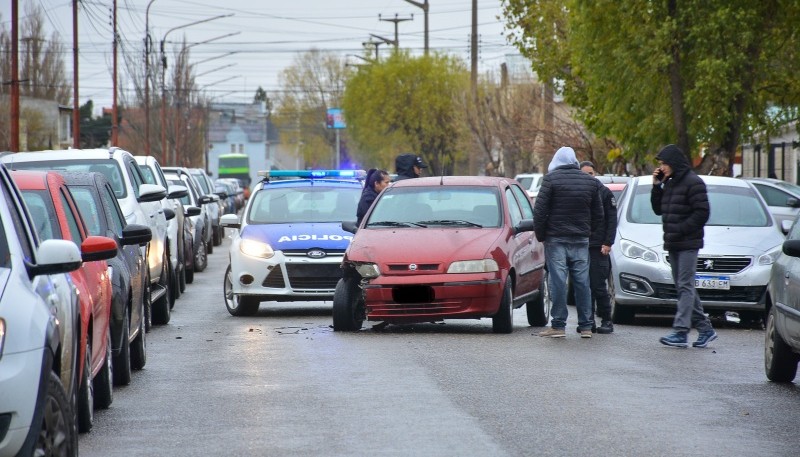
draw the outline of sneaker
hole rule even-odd
[[[677,331],[659,339],[660,342],[665,345],[675,347],[686,348],[688,347],[687,336],[686,332],[677,332]]]
[[[707,347],[709,343],[717,338],[717,333],[712,329],[707,330],[709,331],[699,333],[698,338],[695,342],[692,343],[692,347],[703,348]]]
[[[587,329],[588,330],[580,330],[580,337],[583,338],[592,338],[592,331]]]
[[[603,322],[602,320],[601,326],[597,328],[597,333],[602,334],[609,334],[613,333],[614,329],[612,321],[608,320],[608,321],[604,320]]]
[[[596,324],[593,324],[591,328],[591,333],[597,333],[597,328]],[[581,333],[581,329],[576,327],[576,333]]]
[[[553,328],[549,328],[537,334],[541,337],[558,338],[563,338],[566,336],[564,328],[559,329]]]

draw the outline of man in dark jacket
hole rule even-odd
[[[593,309],[601,319],[601,326],[597,328],[597,333],[604,334],[613,333],[611,298],[608,291],[607,284],[611,268],[609,254],[615,238],[617,227],[617,210],[615,197],[608,187],[596,179],[599,193],[603,208],[604,222],[591,233],[589,240],[589,272],[591,293]],[[594,164],[588,160],[580,163],[583,172],[595,177]],[[594,325],[594,315],[591,321]]]
[[[395,181],[420,177],[421,169],[429,167],[424,162],[420,156],[408,153],[409,154],[402,154],[396,157],[395,164],[397,176]]]
[[[659,339],[662,344],[675,347],[688,347],[687,334],[692,327],[697,328],[699,335],[692,347],[704,347],[718,337],[705,313],[695,287],[696,264],[699,250],[703,247],[704,227],[710,215],[710,209],[705,183],[691,168],[689,161],[681,149],[674,145],[668,145],[661,150],[656,157],[660,164],[653,174],[653,188],[651,194],[651,204],[654,212],[662,217],[664,248],[668,253],[673,277],[678,296],[672,333]]]
[[[534,229],[537,239],[545,244],[545,258],[548,274],[548,282],[552,304],[550,328],[538,334],[543,337],[560,338],[565,337],[566,320],[568,316],[566,280],[568,275],[573,279],[578,316],[578,329],[582,338],[591,338],[592,317],[589,275],[588,247],[590,234],[599,227],[603,219],[603,212],[599,196],[596,179],[580,171],[573,148],[562,147],[555,154],[541,185],[534,207]]]

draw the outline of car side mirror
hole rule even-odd
[[[342,229],[347,232],[355,234],[358,229],[358,224],[354,221],[343,221],[341,224]]]
[[[800,207],[800,200],[797,198],[793,197],[789,197],[786,201],[786,205],[789,207],[795,208]]]
[[[220,226],[228,228],[235,228],[237,229],[241,227],[241,223],[238,216],[234,214],[225,214],[220,219]]]
[[[66,273],[79,269],[82,263],[81,254],[77,246],[72,241],[51,239],[42,242],[36,251],[36,264],[31,264],[26,260],[25,262],[29,277],[31,279],[37,276],[62,273]]]
[[[167,191],[163,186],[152,184],[142,184],[139,189],[139,196],[137,199],[138,202],[154,202],[159,201],[167,197]]]
[[[213,200],[211,196],[205,195],[200,197],[199,196],[198,203],[202,205],[203,205],[211,203]]]
[[[793,257],[800,257],[800,240],[785,240],[782,246],[782,252],[787,255]]]
[[[184,215],[188,217],[199,216],[202,212],[200,208],[195,206],[189,206],[184,208]]]
[[[515,234],[520,234],[518,233],[533,231],[534,229],[533,219],[524,219],[517,224],[514,228]]]
[[[121,243],[124,245],[138,245],[142,246],[147,244],[152,238],[152,230],[148,227],[136,224],[128,224],[122,231]]]
[[[167,208],[163,209],[163,210],[166,220],[168,220],[168,221],[174,218],[175,218],[176,214],[175,213],[172,209]]]
[[[88,236],[82,243],[80,247],[82,259],[85,262],[105,260],[111,259],[117,255],[117,245],[116,241],[110,238],[102,236]]]
[[[188,190],[185,186],[175,185],[170,185],[168,194],[166,198],[173,199],[179,199],[188,196]]]
[[[220,199],[226,199],[228,198],[228,194],[225,192],[216,192],[216,195],[219,196]]]

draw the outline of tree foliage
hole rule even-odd
[[[676,143],[689,153],[705,148],[707,152],[700,168],[705,172],[729,174],[732,160],[742,138],[769,125],[774,119],[766,116],[772,106],[797,106],[800,65],[797,25],[800,21],[800,3],[777,0],[664,0],[645,2],[634,0],[536,0],[504,0],[503,8],[512,42],[533,62],[533,66],[542,79],[562,82],[566,99],[579,109],[580,117],[594,133],[612,138],[621,144],[625,158],[640,161],[666,143]]]
[[[427,57],[415,57],[406,52],[399,51],[393,53],[390,58],[360,67],[348,83],[342,104],[346,115],[350,134],[364,152],[362,159],[366,162],[376,164],[393,164],[394,157],[397,153],[412,151],[424,157],[431,164],[430,174],[452,174],[458,162],[464,159],[465,121],[463,116],[464,100],[468,92],[469,74],[461,61],[453,57],[440,54],[433,54]]]

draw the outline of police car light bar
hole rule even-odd
[[[262,170],[257,172],[257,175],[268,179],[271,178],[283,177],[306,178],[345,178],[364,179],[367,173],[363,170]]]

